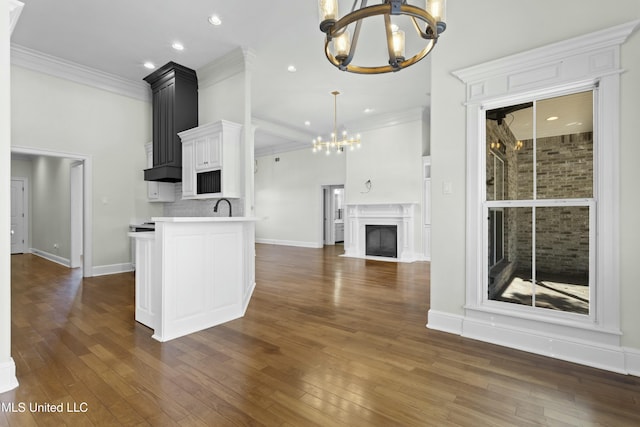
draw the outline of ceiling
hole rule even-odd
[[[593,131],[593,91],[587,91],[540,100],[536,102],[535,117],[536,137],[540,138],[579,133]],[[505,119],[511,130],[517,139],[522,140],[532,139],[534,130],[532,125],[534,121],[534,107],[518,110],[509,115]]]
[[[55,0],[22,0],[25,4],[12,37],[13,44],[43,53],[139,83],[151,71],[143,67],[143,62],[150,61],[160,67],[171,60],[195,70],[240,47],[249,49],[256,55],[252,75],[252,115],[257,122],[271,124],[266,131],[259,127],[256,133],[256,151],[279,151],[283,145],[310,144],[313,137],[320,135],[326,138],[333,128],[333,89],[342,92],[338,99],[338,125],[356,133],[359,124],[370,122],[376,117],[396,114],[415,109],[429,108],[430,57],[400,72],[381,75],[357,75],[339,71],[326,60],[323,50],[324,36],[319,30],[317,1],[193,0],[186,1],[168,0]],[[379,21],[364,24],[355,60],[364,65],[382,65],[386,62],[382,25]],[[208,17],[213,14],[219,15],[223,24],[216,27],[209,24]],[[417,51],[416,44],[412,43],[407,29],[407,54]],[[170,46],[177,41],[184,45],[184,51],[176,51]],[[341,9],[351,7],[351,2],[342,0]],[[291,73],[286,69],[293,64],[298,71]]]

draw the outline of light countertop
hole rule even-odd
[[[261,218],[253,217],[153,217],[152,220],[154,222],[164,222],[185,223],[206,222],[204,223],[213,222],[244,222],[259,221]]]

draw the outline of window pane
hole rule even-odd
[[[588,198],[593,197],[593,128],[592,123],[593,95],[591,91],[543,100],[536,103],[537,124],[536,135],[536,186],[537,199]]]
[[[513,105],[490,110],[486,112],[486,200],[510,200],[525,199],[529,200],[533,198],[533,162],[532,145],[533,102]]]
[[[532,208],[491,208],[489,212],[489,258],[488,299],[532,306],[533,285],[531,281],[532,273]]]
[[[576,313],[589,314],[589,207],[546,207],[536,208],[536,251],[535,261],[536,269],[535,306],[540,307]]]

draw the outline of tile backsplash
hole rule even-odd
[[[190,199],[182,200],[182,188],[181,183],[175,183],[176,197],[176,202],[164,204],[163,215],[167,217],[211,217],[216,216],[225,217],[229,216],[229,206],[224,202],[220,204],[217,213],[213,211],[214,206],[218,199],[204,199],[206,200]],[[243,216],[243,204],[242,199],[237,199],[228,199],[231,203],[234,217]]]

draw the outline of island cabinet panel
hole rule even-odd
[[[155,232],[132,232],[128,235],[136,240],[135,255],[136,259],[135,268],[135,320],[140,323],[150,328],[154,329],[156,326],[158,302],[154,300],[154,285],[153,280],[155,255],[154,257],[155,243]]]
[[[190,218],[186,217],[166,218],[152,218],[156,225],[155,232],[129,234],[136,239],[136,320],[154,330],[153,338],[163,342],[223,323],[243,316],[247,308],[255,286],[255,218],[235,217],[229,218],[217,217]]]

